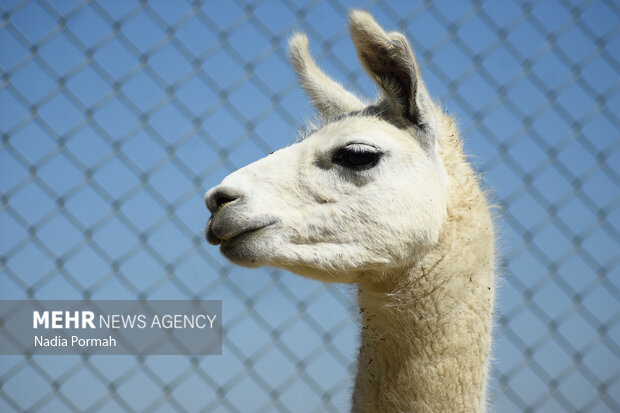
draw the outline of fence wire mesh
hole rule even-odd
[[[250,1],[0,1],[1,134],[0,289],[1,299],[222,299],[224,304],[224,355],[199,357],[165,356],[0,356],[0,411],[259,411],[348,411],[356,348],[354,295],[345,288],[320,284],[271,269],[248,271],[232,266],[203,241],[202,232],[207,216],[201,194],[230,172],[294,140],[297,126],[312,113],[286,61],[286,39],[296,30],[306,31],[319,64],[349,88],[373,96],[373,89],[358,63],[346,29],[346,12],[351,6],[369,9],[383,26],[406,32],[417,52],[428,87],[459,120],[468,152],[494,192],[502,220],[502,262],[490,397],[492,411],[620,411],[620,315],[619,311],[620,181],[620,81],[620,5],[615,1],[365,1],[274,0]]]

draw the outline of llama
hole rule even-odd
[[[362,328],[352,404],[353,412],[483,412],[486,408],[486,386],[491,337],[494,288],[494,232],[489,208],[477,177],[463,155],[462,144],[453,120],[430,99],[408,40],[400,33],[384,31],[368,13],[355,10],[348,15],[351,35],[364,68],[380,89],[381,95],[376,102],[367,105],[321,71],[311,57],[306,36],[298,33],[290,39],[290,58],[302,85],[321,117],[320,123],[301,140],[235,172],[204,195],[210,215],[205,238],[234,263],[247,267],[272,266],[325,282],[356,283]]]

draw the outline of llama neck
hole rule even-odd
[[[492,248],[489,255],[473,258],[470,254],[440,258],[429,256],[415,269],[387,275],[386,279],[399,280],[388,287],[360,284],[358,296],[362,322],[361,342],[353,403],[353,412],[481,412],[485,410],[487,365],[490,350],[493,291]],[[474,262],[481,257],[487,261]]]

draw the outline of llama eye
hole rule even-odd
[[[352,144],[341,148],[336,151],[333,157],[333,162],[336,164],[346,168],[359,171],[369,169],[377,165],[383,153],[372,147],[367,145],[357,144]]]

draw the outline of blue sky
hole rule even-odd
[[[619,278],[620,203],[619,74],[620,67],[619,6],[613,1],[439,2],[208,1],[196,3],[159,1],[51,2],[2,0],[0,10],[5,17],[0,27],[0,130],[1,252],[0,297],[51,299],[185,299],[195,297],[223,300],[226,334],[223,357],[89,357],[0,357],[0,410],[100,410],[135,409],[234,411],[346,411],[356,344],[354,296],[350,288],[324,285],[272,269],[248,270],[231,266],[201,236],[208,215],[202,200],[204,192],[234,170],[296,140],[296,131],[313,113],[285,58],[287,38],[296,30],[306,31],[319,64],[348,88],[365,96],[376,96],[375,88],[360,67],[346,29],[346,10],[354,6],[370,10],[384,27],[406,32],[416,50],[429,91],[458,119],[471,161],[483,173],[500,217],[501,274],[491,394],[498,411],[522,411],[530,404],[538,411],[586,410],[611,411],[618,406]],[[174,383],[168,400],[160,394],[167,382]],[[280,404],[272,405],[271,389],[279,393]],[[557,381],[557,391],[550,392],[547,383]],[[52,389],[54,380],[62,382],[57,393]],[[119,390],[110,398],[110,382]]]

